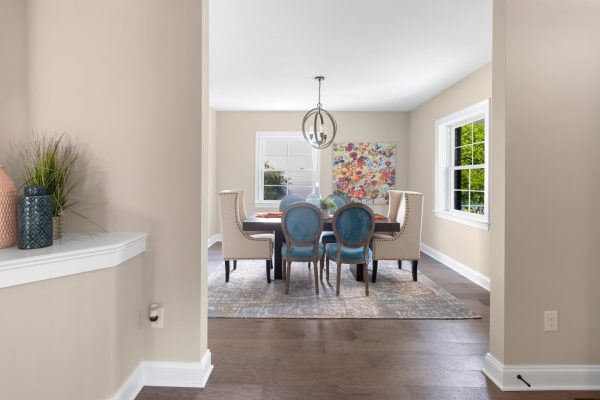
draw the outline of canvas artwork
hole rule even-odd
[[[353,201],[360,202],[364,204],[386,204],[388,191],[394,188],[396,163],[395,156],[396,143],[339,143],[333,145],[333,169],[334,189],[348,196]]]

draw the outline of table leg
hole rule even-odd
[[[275,230],[275,246],[274,250],[275,254],[274,275],[274,279],[282,280],[282,257],[281,252],[283,240],[283,232],[280,230]]]
[[[356,281],[363,281],[363,264],[358,264],[360,265],[350,265],[350,270],[352,274],[356,279]]]

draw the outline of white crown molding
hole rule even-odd
[[[134,400],[144,386],[186,387],[200,388],[204,388],[212,371],[211,356],[210,350],[208,349],[200,362],[164,362],[142,361],[116,393],[110,400]]]
[[[208,239],[208,247],[210,247],[214,244],[222,241],[222,235],[220,234],[215,234]]]
[[[488,291],[490,291],[490,278],[478,272],[472,268],[437,250],[428,245],[421,243],[421,251],[462,275],[463,276]]]
[[[91,235],[75,234],[68,234],[62,239],[54,242],[54,246],[32,250],[20,250],[15,247],[0,250],[0,288],[8,287],[107,268],[114,267],[145,251],[148,235],[144,233],[111,232]]]
[[[533,391],[556,390],[600,390],[600,365],[505,365],[489,353],[485,357],[485,361],[483,373],[499,387],[502,391]],[[516,377],[520,375],[532,386],[530,387]]]

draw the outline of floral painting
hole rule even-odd
[[[395,153],[396,143],[379,143],[341,143],[333,145],[333,177],[335,190],[344,194],[352,200],[366,204],[386,204],[388,191],[394,188],[395,182],[395,170],[396,166]]]

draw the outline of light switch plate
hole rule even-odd
[[[544,316],[544,331],[548,332],[557,331],[558,331],[558,311],[554,310],[552,311],[545,311]]]

